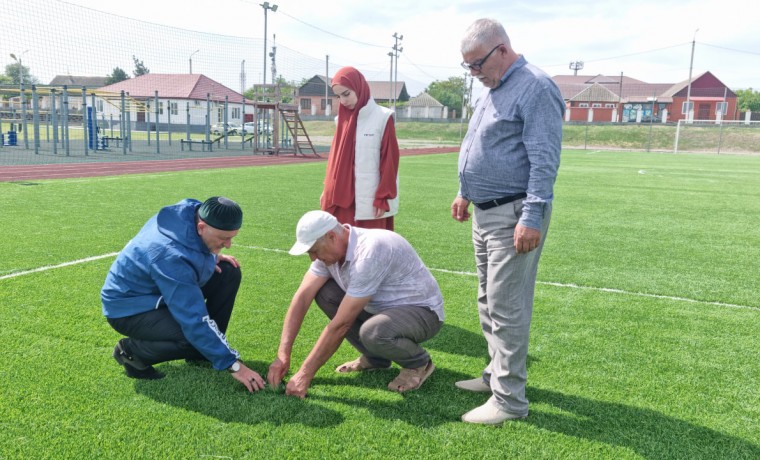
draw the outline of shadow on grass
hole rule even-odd
[[[525,423],[545,431],[629,450],[644,458],[657,459],[666,458],[713,459],[723,458],[738,459],[760,458],[760,446],[736,437],[652,410],[565,394],[559,392],[528,387],[528,396],[531,401],[531,413],[527,420],[507,423]],[[384,389],[386,383],[396,375],[393,370],[373,372],[340,379],[318,379],[314,384],[333,388],[308,397],[315,400],[333,402],[368,411],[375,417],[393,421],[399,420],[420,427],[434,427],[459,420],[463,413],[485,402],[489,395],[464,392],[453,387],[453,382],[463,377],[460,373],[438,369],[418,391],[379,399],[370,394],[358,395],[355,388],[346,389],[334,388],[339,386],[367,387],[367,391]],[[472,429],[487,429],[491,428],[467,425]]]
[[[331,377],[319,377],[314,380],[307,400],[334,402],[356,408],[360,408],[368,411],[378,418],[390,420],[399,420],[421,427],[433,427],[459,420],[460,416],[469,409],[481,404],[487,399],[487,395],[463,392],[454,387],[454,381],[471,378],[471,376],[446,369],[438,368],[434,372],[419,389],[402,394],[395,393],[387,389],[387,384],[398,375],[399,369],[395,365],[392,369]]]
[[[742,439],[729,435],[648,409],[609,402],[604,402],[544,389],[529,387],[526,393],[532,404],[531,415],[523,422],[548,431],[628,449],[645,458],[659,459],[664,458],[713,459],[722,458],[760,458],[760,447]],[[542,410],[541,405],[549,405],[552,409]]]
[[[312,427],[323,428],[338,425],[344,421],[344,416],[339,412],[317,405],[309,405],[296,398],[285,397],[283,388],[272,389],[268,387],[251,395],[237,380],[226,374],[207,367],[189,365],[179,362],[169,364],[161,365],[159,369],[167,374],[164,379],[154,381],[136,380],[135,385],[136,392],[163,404],[177,407],[215,418],[221,421],[248,424],[270,423],[275,425],[298,424]],[[268,363],[258,362],[246,362],[258,372],[268,367]]]
[[[476,332],[472,332],[466,329],[448,324],[444,324],[439,333],[432,339],[426,342],[422,345],[429,350],[436,350],[451,354],[466,356],[474,358],[482,358],[483,362],[483,367],[487,366],[490,360],[488,353],[487,343],[484,336],[481,331]],[[526,364],[529,369],[533,362],[538,362],[538,358],[533,358],[529,353]],[[462,376],[468,379],[477,377],[476,375]],[[435,363],[435,353],[431,352],[434,361]]]
[[[488,360],[488,353],[487,344],[483,335],[480,331],[476,333],[460,327],[444,323],[441,329],[436,336],[422,345],[426,348],[442,351],[447,353],[468,356]]]

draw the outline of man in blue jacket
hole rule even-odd
[[[115,360],[124,367],[127,376],[140,379],[158,379],[164,376],[152,366],[169,360],[209,361],[216,370],[227,370],[251,392],[261,390],[265,384],[261,376],[241,363],[239,353],[229,345],[225,336],[241,279],[239,262],[232,256],[221,254],[222,249],[230,247],[242,224],[242,211],[238,204],[226,197],[211,197],[202,204],[191,198],[163,208],[151,218],[119,254],[109,270],[101,294],[103,313],[113,329],[128,337],[118,341],[113,353]]]

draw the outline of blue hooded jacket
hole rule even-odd
[[[210,252],[196,230],[196,212],[202,202],[192,199],[186,199],[174,205],[165,207],[152,217],[118,255],[107,275],[101,294],[103,314],[109,318],[119,318],[140,314],[166,305],[174,318],[180,325],[187,340],[212,363],[214,368],[220,370],[228,368],[240,357],[239,353],[230,347],[225,336],[209,316],[201,288],[211,278],[216,268],[217,256]]]

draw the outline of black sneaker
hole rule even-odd
[[[127,353],[123,342],[128,339],[121,339],[116,345],[113,352],[113,357],[118,363],[124,367],[126,375],[131,378],[155,380],[163,378],[165,375],[157,370],[152,366],[144,363],[138,358],[132,356]]]

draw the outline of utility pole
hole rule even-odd
[[[582,70],[584,66],[584,62],[582,61],[574,61],[569,63],[569,68],[574,71],[574,76],[577,76],[578,70]]]
[[[197,50],[195,50],[189,57],[189,74],[191,74],[193,73],[192,68],[192,59],[193,55],[194,55],[200,51],[199,49]]]
[[[329,55],[326,55],[326,61],[325,84],[325,101],[324,114],[328,116],[328,107],[330,106],[329,101],[328,91],[330,86],[329,67]]]
[[[396,115],[396,106],[398,75],[398,59],[399,53],[403,52],[403,47],[399,47],[399,42],[403,39],[403,35],[399,35],[395,31],[393,35],[395,42],[393,48],[395,60],[395,75],[394,82],[392,86],[393,94],[392,96],[393,100],[393,110],[394,118]]]
[[[390,97],[390,92],[392,91],[393,85],[393,69],[394,67],[393,63],[394,57],[394,53],[392,52],[388,52],[388,56],[390,57],[390,65],[389,86],[389,95]],[[391,99],[389,97],[389,107]]]
[[[692,43],[688,82],[687,95],[686,106],[685,111],[686,115],[687,123],[690,123],[693,119],[693,111],[690,97],[692,82],[692,75],[694,55],[695,45],[695,41],[696,33],[700,30],[696,28],[694,35]]]
[[[622,119],[623,110],[622,103],[623,81],[623,72],[621,71],[619,84],[618,101],[618,112],[619,112],[616,117],[616,121],[621,121]]]

